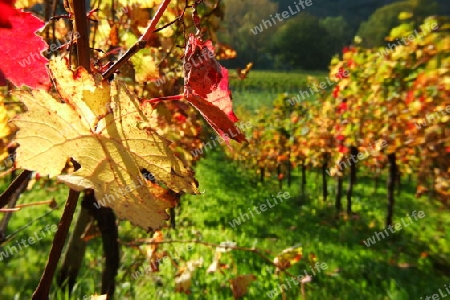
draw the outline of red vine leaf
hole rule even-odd
[[[40,53],[49,47],[41,37],[36,36],[35,32],[40,28],[44,26],[44,22],[29,13],[19,10],[15,10],[13,15],[10,15],[8,19],[12,25],[12,29],[0,28],[0,45],[2,45],[2,54],[0,57],[0,68],[5,77],[17,86],[27,85],[32,88],[43,88],[49,86],[50,80],[45,66],[49,61]],[[0,2],[0,12],[5,4]],[[3,16],[5,12],[1,12],[3,13],[0,17],[0,24]]]
[[[185,69],[185,75],[184,98],[192,104],[199,111],[214,130],[223,138],[227,141],[230,137],[227,133],[231,134],[231,138],[239,142],[246,141],[245,137],[234,125],[238,120],[232,109],[232,103],[231,92],[228,85],[228,70],[221,66],[215,58],[214,50],[211,41],[204,42],[197,38],[191,34],[186,48],[184,65]]]
[[[215,89],[217,88],[222,78],[222,68],[218,61],[214,57],[214,48],[212,45],[211,41],[204,42],[198,39],[193,35],[191,33],[186,47],[184,60],[185,66],[185,93],[193,93],[204,98]]]
[[[1,70],[0,68],[0,86],[6,86],[7,84],[6,78],[5,77],[2,71]]]
[[[10,18],[16,14],[16,11],[13,5],[15,1],[13,0],[0,0],[0,28],[11,28],[12,26],[10,20]]]
[[[337,87],[336,85],[333,91],[333,96],[334,98],[338,98],[339,96],[340,88],[338,84]]]

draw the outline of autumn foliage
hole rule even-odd
[[[429,28],[434,22],[438,29],[420,37],[405,45],[400,45],[387,55],[380,57],[375,49],[366,49],[354,46],[344,49],[342,59],[334,58],[330,66],[329,78],[334,79],[334,87],[328,92],[315,93],[314,97],[292,106],[288,95],[281,95],[274,103],[273,111],[261,111],[255,118],[258,126],[253,127],[249,145],[229,152],[230,157],[242,162],[246,167],[253,167],[263,178],[275,174],[280,181],[294,168],[304,165],[310,168],[322,168],[325,163],[332,176],[341,177],[350,171],[339,167],[341,161],[350,157],[349,148],[355,146],[360,153],[373,148],[372,155],[357,163],[357,168],[366,168],[377,177],[387,165],[387,154],[396,153],[398,167],[401,175],[415,175],[418,180],[417,190],[418,196],[431,188],[435,190],[442,202],[447,202],[450,192],[449,161],[450,108],[448,103],[450,87],[450,40],[446,31],[449,25],[444,19],[429,18],[422,27]],[[411,34],[413,30],[412,23],[407,22],[400,27],[392,30],[390,40]],[[385,140],[388,145],[385,149],[380,148],[379,140]],[[318,84],[320,78],[311,78],[308,82]],[[431,185],[427,186],[427,178],[433,178]],[[344,77],[343,70],[348,70],[349,75]],[[270,123],[263,122],[271,119]]]

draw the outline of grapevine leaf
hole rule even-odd
[[[252,282],[256,280],[256,276],[252,274],[245,274],[247,275],[242,275],[235,278],[229,280],[230,284],[231,284],[231,288],[233,292],[234,299],[238,299],[243,297],[247,292],[248,291],[248,287]]]
[[[10,18],[16,14],[16,11],[13,6],[14,2],[13,0],[0,0],[0,28],[11,28],[12,26],[10,19]]]
[[[201,259],[193,260],[189,261],[186,265],[187,266],[180,267],[179,271],[175,276],[175,292],[186,293],[184,294],[189,294],[191,293],[190,288],[192,281],[193,272],[199,267],[202,266],[204,261],[203,258],[199,258]]]
[[[302,247],[300,246],[293,246],[282,251],[282,253],[275,257],[273,263],[277,265],[279,269],[286,269],[290,267],[294,264],[298,262],[302,257]]]
[[[50,71],[53,75],[58,90],[65,104],[42,90],[36,90],[32,92],[18,91],[14,93],[24,102],[28,109],[26,113],[17,117],[14,122],[20,129],[16,139],[20,146],[17,150],[17,167],[37,171],[42,175],[56,176],[60,174],[68,158],[72,158],[82,166],[77,171],[68,175],[61,175],[57,178],[79,192],[84,189],[94,189],[96,200],[103,206],[110,206],[120,218],[126,219],[145,229],[159,229],[168,218],[165,210],[175,205],[177,198],[174,193],[156,184],[147,183],[140,171],[146,169],[159,182],[175,192],[198,193],[193,175],[169,149],[170,142],[148,128],[140,126],[140,122],[148,124],[146,116],[141,112],[137,98],[128,91],[123,83],[119,82],[110,83],[103,81],[100,74],[90,75],[82,68],[72,71],[66,69],[64,60],[57,59],[50,62]]]
[[[7,82],[5,76],[1,70],[0,68],[0,86],[6,86],[7,84]]]
[[[11,129],[8,125],[8,116],[7,111],[4,105],[4,100],[3,95],[0,94],[0,161],[2,161],[7,158],[8,154],[7,148],[8,144],[8,137],[11,133]],[[5,167],[4,162],[3,165],[0,165],[0,171],[4,169]]]
[[[234,125],[238,120],[232,109],[232,101],[231,94],[228,83],[228,70],[222,67],[214,57],[214,48],[211,41],[204,42],[197,38],[191,34],[185,51],[185,84],[184,97],[188,101],[199,111],[214,130],[223,138],[228,141],[228,133],[230,133],[232,138],[239,142],[246,141],[245,137]]]
[[[31,8],[35,5],[39,4],[43,1],[39,0],[17,0],[14,5],[17,8],[22,8],[26,9],[27,8]]]
[[[155,59],[151,56],[149,51],[140,51],[130,59],[132,63],[135,68],[135,77],[137,82],[147,82],[151,80],[159,77],[159,73],[156,66]]]
[[[157,243],[155,244],[149,244],[145,246],[146,256],[152,272],[159,272],[159,268],[160,262],[163,258],[165,253],[157,251],[159,250],[159,244]],[[160,242],[164,240],[163,234],[161,231],[157,230],[149,241],[154,242]]]
[[[217,133],[223,138],[228,141],[230,137],[234,139],[239,142],[246,141],[245,136],[235,127],[233,122],[216,106],[209,103],[202,98],[198,96],[192,96],[188,101],[198,110],[199,110],[204,118]]]
[[[237,52],[231,46],[224,44],[219,44],[217,45],[216,58],[217,58],[221,60],[233,59],[237,57]],[[247,65],[246,70],[248,66],[249,65]]]
[[[218,271],[222,272],[222,269],[228,269],[229,267],[229,265],[220,262],[220,259],[222,254],[221,248],[217,247],[216,250],[213,262],[211,264],[208,268],[207,271],[207,273],[212,273]]]
[[[50,83],[49,77],[45,66],[49,61],[40,53],[49,47],[41,37],[36,36],[35,32],[40,28],[44,26],[44,22],[35,17],[30,13],[15,9],[15,14],[8,18],[13,28],[9,29],[5,28],[0,28],[0,45],[2,45],[2,54],[0,57],[0,68],[5,77],[17,86],[27,85],[32,88],[47,87]]]

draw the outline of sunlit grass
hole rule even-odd
[[[307,187],[308,198],[300,207],[298,196],[300,179],[295,169],[291,188],[284,185],[283,192],[290,192],[291,198],[232,229],[229,223],[235,218],[279,191],[275,177],[264,184],[258,183],[258,176],[253,169],[242,170],[220,153],[210,152],[196,167],[197,177],[204,194],[196,196],[185,195],[176,219],[177,229],[164,229],[165,237],[182,240],[196,240],[215,243],[234,241],[239,246],[270,250],[273,254],[267,254],[271,259],[287,247],[299,244],[303,246],[303,258],[290,269],[291,273],[298,275],[309,269],[309,255],[314,254],[319,262],[325,262],[328,267],[326,271],[314,277],[306,293],[308,299],[347,299],[363,297],[367,299],[411,299],[434,293],[450,280],[433,266],[438,262],[449,262],[448,228],[450,224],[448,215],[440,213],[439,205],[430,202],[426,197],[418,199],[414,197],[413,184],[405,185],[401,195],[397,197],[394,222],[398,221],[414,210],[424,210],[426,217],[368,248],[361,242],[384,228],[384,219],[386,211],[386,188],[380,187],[377,193],[373,195],[373,181],[369,175],[359,177],[354,196],[354,210],[360,219],[338,221],[334,220],[333,187],[328,202],[321,201],[321,181],[315,172],[308,172]],[[244,299],[254,299],[266,296],[266,292],[277,287],[278,281],[275,268],[253,253],[238,251],[222,254],[223,262],[229,266],[220,272],[208,274],[206,270],[214,260],[215,248],[193,243],[192,250],[183,252],[176,260],[177,267],[169,262],[162,264],[159,273],[150,274],[134,279],[131,275],[137,268],[147,264],[144,247],[140,250],[122,245],[121,267],[117,279],[117,294],[120,299],[231,299],[232,295],[228,280],[238,275],[255,274],[259,279],[250,286],[249,293]],[[12,258],[2,262],[3,266],[1,278],[5,284],[1,292],[2,299],[13,299],[14,295],[22,295],[16,299],[28,299],[39,279],[47,258],[51,239],[44,241],[16,254]],[[88,242],[88,251],[72,299],[81,299],[85,295],[100,290],[102,258],[100,237]],[[193,273],[191,290],[192,296],[175,293],[174,275],[190,260],[203,258],[204,264]],[[48,208],[41,207],[31,209],[15,216],[11,222],[11,229],[19,228],[31,218],[45,212]],[[144,231],[134,228],[127,222],[120,222],[120,233],[121,241],[130,241],[137,237],[149,237]],[[48,222],[55,222],[62,212],[59,208],[50,215],[48,221],[36,223],[22,232],[20,237],[30,236]],[[40,200],[46,196],[43,189],[30,191],[23,201]],[[183,244],[172,244],[159,247],[174,256]],[[288,299],[297,299],[300,290],[296,287],[287,291]],[[56,194],[59,202],[64,201],[66,190]],[[54,299],[69,299],[54,291]]]

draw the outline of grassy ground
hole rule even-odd
[[[309,173],[307,189],[309,198],[300,206],[298,196],[298,177],[295,173],[292,187],[283,187],[283,192],[288,192],[293,197],[234,228],[229,223],[240,214],[279,191],[274,180],[263,185],[255,181],[256,176],[248,170],[240,170],[220,153],[211,152],[195,168],[203,195],[184,197],[177,219],[177,228],[163,232],[174,239],[189,240],[194,239],[215,243],[234,241],[239,246],[266,249],[275,254],[290,246],[301,244],[303,248],[303,258],[289,270],[296,275],[303,274],[305,269],[311,275],[308,258],[313,253],[318,261],[326,264],[328,268],[314,277],[306,290],[306,299],[417,299],[436,293],[450,282],[450,278],[444,274],[450,260],[448,243],[450,219],[437,204],[431,202],[426,198],[417,199],[413,197],[413,186],[405,186],[401,195],[396,198],[395,222],[399,222],[414,210],[425,212],[425,217],[368,248],[361,242],[384,228],[385,204],[386,189],[382,186],[377,193],[372,195],[373,183],[369,177],[362,178],[355,191],[354,210],[359,215],[359,219],[335,221],[332,201],[324,202],[320,199],[320,178],[314,173]],[[193,243],[192,250],[185,250],[187,244],[166,245],[161,247],[175,257],[180,268],[189,260],[203,259],[204,263],[192,275],[191,295],[174,294],[176,268],[169,262],[162,263],[160,273],[145,275],[136,279],[130,274],[145,264],[144,250],[122,246],[121,268],[117,280],[117,299],[233,299],[228,280],[238,275],[255,274],[258,280],[250,285],[249,293],[244,299],[268,298],[265,293],[277,287],[279,277],[273,274],[275,268],[253,253],[242,251],[233,251],[223,254],[223,262],[230,267],[208,275],[205,271],[214,259],[215,248]],[[39,279],[46,261],[51,240],[49,236],[0,262],[0,279],[4,282],[0,295],[0,299],[29,299]],[[72,299],[82,299],[84,295],[101,288],[101,251],[100,238],[88,241],[88,253]],[[18,240],[32,236],[48,224],[56,224],[63,210],[59,208],[22,231],[9,243],[0,248],[3,250]],[[11,232],[48,211],[48,207],[26,209],[16,214],[11,223]],[[122,241],[130,241],[136,237],[148,237],[146,233],[138,229],[134,229],[126,222],[121,222],[119,232]],[[25,194],[22,202],[26,202],[46,199],[50,196],[41,188]],[[299,299],[299,287],[287,290],[288,299]],[[62,204],[67,193],[65,190],[52,192],[58,202]],[[69,299],[55,291],[51,299]]]
[[[281,94],[295,95],[299,93],[299,91],[307,90],[307,77],[311,75],[316,77],[320,81],[324,81],[328,73],[320,71],[306,73],[303,71],[295,71],[287,73],[272,71],[251,70],[246,79],[242,80],[235,78],[230,80],[230,85],[232,92],[234,105],[241,107],[247,111],[251,112],[255,112],[262,107],[272,107],[274,98],[275,99]],[[312,96],[310,100],[314,100]]]
[[[233,93],[233,97],[234,105],[241,107],[248,111],[253,112],[257,111],[260,107],[271,107],[275,98],[280,94],[287,93],[298,93],[298,90],[307,85],[306,84],[307,74],[301,71],[288,73],[284,73],[272,71],[267,71],[251,70],[246,79],[242,80],[235,78],[230,79],[230,87]]]
[[[299,89],[305,88],[307,85],[307,77],[312,75],[321,78],[328,76],[327,72],[320,71],[310,72],[300,71],[284,72],[261,70],[251,70],[245,80],[241,80],[237,78],[230,78],[230,86],[233,91],[241,92],[260,91],[277,94],[282,93],[298,93]]]

